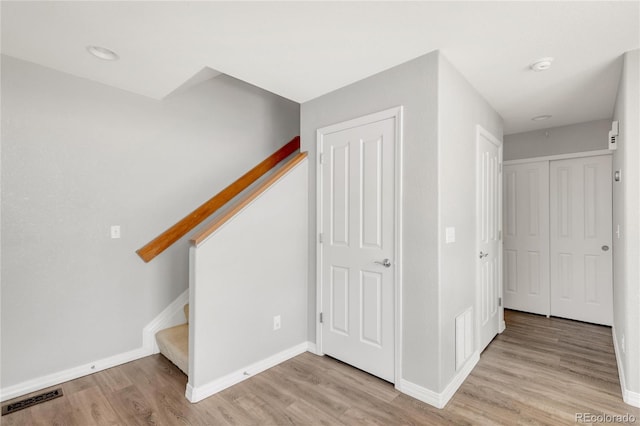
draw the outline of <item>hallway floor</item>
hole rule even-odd
[[[110,424],[133,425],[349,425],[360,424],[391,425],[421,425],[444,424],[469,425],[522,424],[575,425],[578,413],[620,415],[631,414],[640,424],[640,409],[624,404],[622,400],[610,328],[561,319],[544,317],[512,311],[505,311],[507,329],[488,346],[475,369],[444,409],[439,410],[396,391],[392,385],[330,358],[305,353],[196,404],[190,404],[184,397],[187,378],[180,370],[159,354],[62,384],[63,397],[2,417],[0,422],[3,426],[22,425],[97,425]]]

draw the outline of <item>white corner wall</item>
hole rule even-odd
[[[464,368],[456,370],[455,359],[455,318],[471,307],[477,312],[476,301],[476,201],[476,151],[477,129],[478,124],[497,139],[502,141],[503,131],[503,119],[444,56],[440,55],[438,74],[438,210],[440,291],[439,295],[440,345],[439,391],[443,391],[460,376]],[[452,243],[445,243],[445,231],[447,227],[455,227],[456,241]],[[478,342],[474,342],[474,349],[478,350]]]
[[[191,248],[189,382],[186,395],[192,402],[196,402],[278,363],[307,350],[308,196],[308,160],[305,159],[199,245]],[[281,317],[281,329],[273,329],[275,315]]]
[[[620,225],[620,235],[614,238],[613,244],[614,260],[613,300],[614,308],[613,335],[624,401],[629,404],[640,407],[640,122],[640,50],[635,50],[624,54],[624,63],[613,116],[613,120],[619,120],[618,148],[613,154],[613,170],[621,170],[622,180],[613,184],[613,221],[614,231]]]
[[[2,55],[2,128],[1,207],[2,225],[1,386],[3,399],[7,389],[32,389],[52,377],[70,377],[67,373],[90,374],[90,367],[106,359],[128,360],[142,353],[142,329],[188,287],[188,246],[185,238],[146,265],[136,254],[137,250],[299,133],[299,105],[227,76],[219,76],[159,102],[154,100]],[[122,238],[110,239],[109,226],[121,225]]]

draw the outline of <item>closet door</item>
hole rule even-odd
[[[550,164],[550,256],[551,278],[551,315],[594,323],[608,325],[612,325],[612,201],[611,156],[598,156],[592,157],[553,161]]]
[[[504,202],[503,206],[504,251],[503,255],[504,273],[504,304],[505,308],[540,314],[549,315],[549,167],[548,160],[532,163],[508,165],[504,167]]]

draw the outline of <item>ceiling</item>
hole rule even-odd
[[[607,1],[451,2],[237,2],[133,2],[46,2],[2,1],[2,53],[159,100],[181,87],[215,75],[214,69],[300,103],[302,103],[438,48],[503,117],[507,134],[611,117],[624,52],[640,47],[640,3]],[[86,45],[100,45],[118,52],[120,60],[109,63],[86,54]],[[551,70],[535,73],[527,67],[538,58],[555,57]],[[554,117],[537,123],[530,118],[547,113]]]

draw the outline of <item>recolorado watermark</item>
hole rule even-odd
[[[632,424],[636,423],[637,419],[635,415],[629,413],[623,414],[606,414],[584,413],[575,413],[575,419],[576,423],[611,423],[628,424]]]

